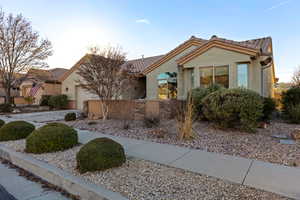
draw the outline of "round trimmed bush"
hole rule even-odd
[[[117,167],[122,165],[126,160],[126,157],[122,145],[108,138],[98,138],[89,142],[83,146],[77,154],[76,157],[77,163],[77,167],[81,174],[90,171],[105,170],[113,167]]]
[[[192,100],[193,98],[193,103],[195,107],[195,114],[200,118],[198,119],[203,119],[204,117],[202,113],[202,100],[209,94],[219,90],[223,89],[225,88],[220,85],[216,84],[214,84],[206,88],[196,88],[191,90]]]
[[[254,132],[256,127],[259,120],[263,114],[263,98],[257,93],[253,91],[247,89],[241,88],[234,88],[236,89],[219,90],[210,94],[203,99],[203,112],[206,118],[216,123],[221,127],[225,128],[232,127],[237,127],[250,132]]]
[[[4,121],[0,119],[0,129],[5,123],[5,121]]]
[[[50,123],[32,132],[26,139],[26,147],[25,151],[29,153],[35,153],[37,154],[49,152],[53,152],[65,150],[71,148],[76,145],[78,144],[78,138],[77,131],[73,129],[73,128],[61,123]]]
[[[35,127],[34,125],[25,121],[14,121],[3,125],[0,129],[0,141],[4,141],[15,140],[24,139],[34,131]]]
[[[76,120],[76,113],[72,112],[73,113],[67,113],[64,118],[66,122],[67,121],[72,121]]]

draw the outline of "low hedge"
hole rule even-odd
[[[196,88],[191,90],[191,94],[192,96],[193,102],[195,109],[195,114],[199,119],[203,119],[204,117],[202,111],[202,100],[209,94],[222,89],[226,89],[220,85],[216,84],[214,84],[206,88]]]
[[[0,119],[0,129],[5,123],[5,121],[4,121]]]
[[[78,138],[77,131],[70,127],[64,124],[60,123],[50,123],[32,132],[26,139],[26,147],[25,151],[29,153],[35,153],[37,154],[49,152],[53,152],[65,150],[71,148],[76,145],[78,144]]]
[[[49,106],[56,109],[60,109],[67,108],[68,104],[68,96],[66,95],[54,95],[56,96],[51,96],[48,102]]]
[[[67,121],[72,121],[76,120],[76,113],[72,112],[73,113],[67,113],[64,118],[66,122]]]
[[[3,125],[0,129],[0,141],[4,141],[15,140],[23,139],[25,138],[34,131],[35,127],[34,125],[25,121],[14,121]]]
[[[259,94],[253,91],[247,89],[241,88],[234,88],[236,89],[219,90],[210,94],[203,99],[203,112],[206,118],[216,123],[221,127],[226,128],[230,127],[243,129],[244,131],[254,132],[258,122],[263,115],[263,100]]]
[[[81,174],[89,171],[93,171],[109,169],[109,168],[121,166],[126,160],[126,157],[122,145],[108,138],[98,138],[89,142],[83,146],[77,154],[76,157],[77,163],[77,167]]]
[[[5,113],[10,113],[14,110],[13,109],[11,104],[5,104],[7,103],[3,104],[0,104],[0,112]]]

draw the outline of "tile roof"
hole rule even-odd
[[[272,42],[272,38],[270,37],[266,37],[255,39],[243,41],[237,41],[229,40],[224,38],[220,38],[216,36],[213,36],[209,41],[216,40],[224,42],[229,44],[233,44],[248,48],[260,50],[264,54],[271,54],[268,52],[268,48]]]
[[[140,73],[145,69],[155,62],[163,57],[165,55],[158,55],[160,56],[155,56],[143,58],[131,60],[129,60],[122,65],[124,67],[126,65],[131,64],[132,73]]]
[[[59,80],[59,78],[63,76],[64,73],[68,71],[67,69],[61,68],[56,68],[47,70],[41,69],[30,69],[27,74],[28,76],[28,78],[35,78],[41,80],[39,81],[55,80]]]

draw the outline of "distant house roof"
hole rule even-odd
[[[63,74],[67,72],[69,70],[62,68],[55,68],[53,69],[46,70],[42,69],[30,69],[27,74],[27,78],[30,79],[35,78],[33,79],[38,79],[40,81],[58,81],[63,75]]]
[[[155,56],[143,58],[131,60],[129,60],[123,64],[123,66],[127,65],[131,65],[131,68],[130,68],[133,73],[140,73],[152,64],[163,57],[165,55],[158,55],[160,56]]]

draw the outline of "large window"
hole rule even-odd
[[[162,73],[157,76],[158,86],[158,98],[161,99],[176,99],[177,97],[177,73],[175,72],[165,72],[167,73]]]
[[[238,87],[243,87],[247,88],[248,86],[248,64],[244,63],[242,64],[238,64],[237,67],[237,77]]]
[[[206,88],[213,84],[213,83],[221,85],[226,88],[230,87],[229,86],[229,67],[227,66],[213,66],[209,67],[201,67],[200,70],[200,87],[205,88]]]

